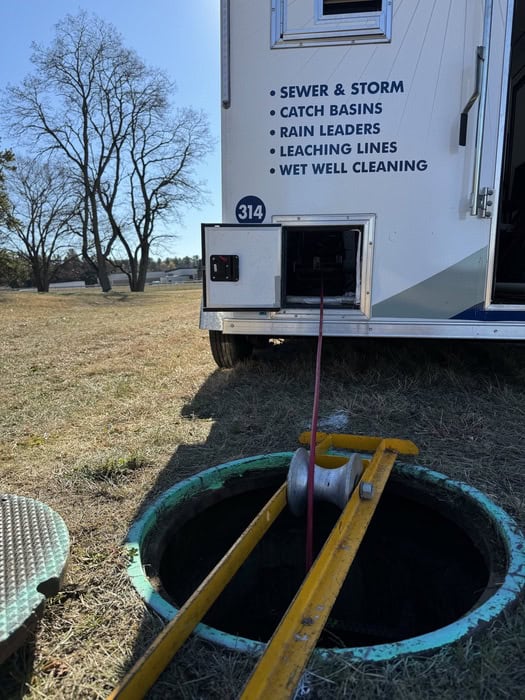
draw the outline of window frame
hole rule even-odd
[[[293,0],[272,0],[272,48],[315,46],[331,44],[375,43],[389,42],[391,38],[392,10],[393,0],[383,0],[383,6],[381,10],[368,12],[349,12],[337,14],[323,14],[323,0],[301,0],[313,3],[313,12],[310,25],[297,28],[289,27],[288,14],[288,4]]]

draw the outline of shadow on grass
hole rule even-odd
[[[32,634],[26,643],[15,651],[0,667],[0,700],[17,700],[24,697],[27,689],[27,685],[30,681],[33,673],[34,664],[35,642],[35,638]]]
[[[525,352],[524,345],[450,341],[324,339],[320,428],[337,414],[344,432],[412,439],[422,451],[418,462],[471,484],[487,492],[515,517],[524,518],[520,506],[524,498],[525,439],[522,427],[524,414]],[[175,483],[199,471],[241,457],[296,449],[298,433],[310,427],[313,391],[316,339],[288,341],[256,354],[254,359],[231,370],[215,370],[181,413],[186,420],[210,420],[211,428],[205,443],[179,446],[144,500],[143,507]],[[457,677],[462,679],[456,690],[464,697],[475,697],[481,683],[487,684],[486,697],[497,697],[489,661],[485,671],[465,653],[452,650],[424,663],[416,679],[410,663],[366,670],[350,667],[338,668],[335,683],[327,673],[309,698],[366,697],[457,697],[443,692],[443,677],[448,677],[450,690],[454,690]],[[148,698],[237,698],[252,667],[253,660],[191,638],[162,675]],[[522,690],[518,676],[507,671],[520,663],[520,645],[508,644],[505,665],[499,669],[505,675],[504,692],[517,697]],[[143,653],[163,625],[152,615],[146,614],[130,664]],[[506,643],[506,629],[517,625],[514,619],[499,632],[502,643]],[[484,654],[482,644],[476,654]],[[523,607],[519,619],[525,619]]]

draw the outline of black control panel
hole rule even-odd
[[[239,256],[235,255],[210,255],[210,280],[216,282],[235,282],[239,280]]]

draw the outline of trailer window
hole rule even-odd
[[[301,47],[311,45],[382,42],[390,40],[391,21],[393,0],[272,0],[272,44],[274,48],[279,48],[295,46]]]

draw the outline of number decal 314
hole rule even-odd
[[[264,221],[266,214],[266,208],[263,201],[258,197],[252,195],[243,197],[237,204],[235,212],[237,221],[240,223],[261,223]]]

